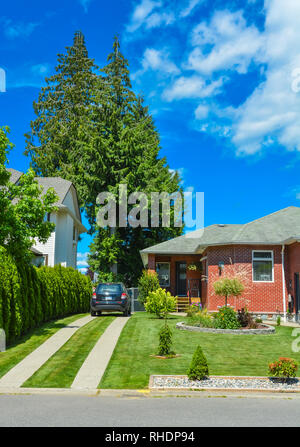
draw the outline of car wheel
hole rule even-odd
[[[127,308],[123,313],[124,316],[127,317],[129,313]]]
[[[96,312],[92,311],[91,312],[91,316],[96,316]]]
[[[99,311],[97,312],[98,316],[101,316],[103,314],[101,313],[103,312]]]

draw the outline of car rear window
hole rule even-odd
[[[122,288],[120,284],[99,284],[96,293],[120,293],[122,292]]]

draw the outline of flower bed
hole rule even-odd
[[[195,389],[237,390],[260,391],[300,392],[300,381],[296,378],[292,378],[285,380],[280,380],[275,378],[259,377],[248,377],[238,376],[234,377],[220,376],[210,376],[209,378],[201,380],[189,380],[187,376],[163,375],[150,375],[149,389],[189,389],[187,390]]]
[[[193,326],[187,325],[183,322],[181,322],[176,324],[176,328],[182,330],[192,331],[197,332],[205,332],[225,334],[261,334],[259,335],[266,334],[271,334],[275,332],[275,328],[271,326],[267,325],[261,325],[257,328],[253,329],[246,328],[230,329],[224,329],[212,328],[197,326]]]

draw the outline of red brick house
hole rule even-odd
[[[274,315],[280,313],[298,319],[300,304],[300,207],[289,207],[243,225],[221,224],[212,225],[204,228],[142,250],[141,254],[145,267],[158,273],[160,284],[176,296],[180,297],[183,303],[200,300],[209,311],[215,311],[225,302],[222,298],[215,295],[213,285],[215,281],[223,277],[231,277],[238,276],[244,284],[245,290],[242,296],[238,298],[232,297],[228,300],[228,304],[238,309],[246,305],[250,311],[256,314]]]

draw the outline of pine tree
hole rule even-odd
[[[75,32],[72,46],[66,48],[66,54],[59,54],[56,74],[46,79],[46,87],[42,88],[37,101],[33,103],[36,119],[31,122],[31,132],[26,134],[26,147],[25,154],[31,156],[31,164],[37,175],[48,176],[60,176],[73,182],[76,186],[81,207],[89,197],[87,185],[89,173],[85,169],[90,165],[91,155],[92,115],[96,85],[99,89],[99,80],[95,73],[98,68],[88,56],[83,33]]]
[[[96,227],[97,210],[96,199],[99,193],[106,191],[113,193],[118,201],[119,184],[127,184],[128,194],[135,191],[145,192],[149,197],[152,191],[173,193],[180,190],[178,174],[171,174],[165,159],[159,157],[160,145],[160,138],[148,109],[143,103],[143,98],[136,96],[131,86],[128,62],[121,52],[119,40],[115,38],[112,52],[108,55],[107,65],[98,72],[93,60],[89,59],[82,33],[75,33],[73,47],[67,47],[67,54],[58,56],[57,74],[47,79],[47,87],[43,88],[34,108],[37,117],[31,124],[31,132],[27,136],[27,154],[31,155],[32,165],[38,174],[46,176],[58,175],[73,182],[77,190],[81,207],[85,210],[95,238],[91,247],[90,264],[94,271],[109,273],[114,265],[118,263],[118,272],[123,275],[128,284],[136,284],[142,270],[142,262],[138,250],[181,234],[182,228],[147,228],[117,227],[113,229]]]

